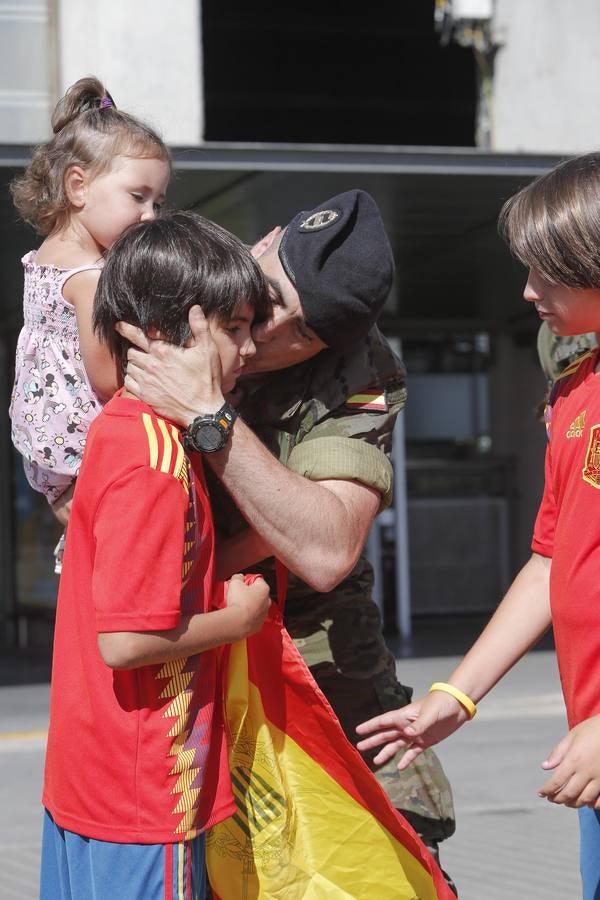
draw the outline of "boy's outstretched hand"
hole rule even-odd
[[[229,581],[226,592],[226,603],[227,609],[234,611],[239,618],[240,631],[239,639],[247,637],[259,631],[267,615],[270,604],[269,587],[266,581],[260,576],[252,576],[252,579],[246,579],[240,574],[234,574]]]
[[[398,764],[399,771],[406,769],[423,750],[439,742],[459,728],[468,718],[467,712],[456,699],[448,694],[436,691],[404,707],[380,715],[357,726],[357,732],[361,735],[370,735],[357,744],[359,751],[367,751],[383,744],[385,745],[374,758],[374,764],[381,765],[388,761],[400,750],[406,750]]]
[[[556,745],[547,759],[542,764],[542,768],[554,771],[538,792],[540,797],[545,797],[551,802],[575,808],[586,806],[600,810],[600,716],[595,716],[577,725]]]

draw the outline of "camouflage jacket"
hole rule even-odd
[[[239,413],[274,455],[287,467],[312,480],[334,479],[359,481],[378,490],[382,497],[382,509],[392,498],[393,476],[390,460],[392,434],[396,418],[406,399],[406,375],[404,366],[378,329],[373,327],[366,339],[342,351],[324,350],[308,362],[247,381],[244,398],[239,405]],[[225,534],[234,534],[246,524],[227,496],[213,482],[210,495],[218,491],[218,499],[214,505],[217,528]],[[339,590],[348,590],[347,580],[356,581],[357,589],[364,593],[367,562],[362,559]],[[290,578],[288,602],[294,595],[314,592],[298,579]]]
[[[549,384],[552,385],[561,372],[576,358],[589,350],[597,347],[598,343],[595,333],[587,333],[569,336],[558,336],[553,333],[546,322],[542,322],[538,332],[537,341],[537,347],[540,364]]]

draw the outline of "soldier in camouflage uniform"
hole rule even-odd
[[[406,401],[405,370],[376,326],[365,338],[341,352],[324,351],[313,359],[279,373],[278,377],[265,376],[242,388],[245,396],[238,407],[243,418],[284,465],[301,475],[316,480],[353,478],[378,489],[383,509],[392,499],[391,438],[396,416]],[[316,680],[335,711],[351,743],[357,744],[355,727],[368,716],[410,703],[412,689],[398,682],[394,659],[383,639],[380,611],[372,600],[373,570],[363,553],[354,569],[336,588],[320,594],[290,572],[285,611],[286,626]],[[455,828],[451,789],[440,763],[432,750],[427,750],[407,771],[399,773],[394,760],[374,771],[391,800],[435,852],[437,843],[452,834]],[[210,479],[216,526],[225,534],[233,533],[245,525],[229,497]],[[253,571],[261,571],[274,590],[274,565],[272,559],[266,564],[252,566]],[[361,397],[383,397],[378,409],[370,409]]]
[[[226,535],[236,534],[248,522],[269,535],[225,542],[222,556],[230,573],[264,558],[270,550],[307,580],[291,575],[286,603],[286,625],[311,671],[335,711],[350,741],[356,745],[355,727],[361,720],[410,702],[412,690],[397,682],[394,659],[383,640],[381,618],[372,598],[373,569],[360,551],[375,513],[389,503],[392,495],[391,439],[395,420],[406,399],[404,367],[374,324],[391,286],[392,256],[376,205],[364,191],[352,191],[331,199],[313,211],[298,214],[282,233],[276,228],[253,249],[272,286],[273,316],[253,329],[258,354],[248,367],[254,376],[243,379],[236,403],[239,413],[228,448],[205,457],[234,500],[211,484],[211,494],[217,527]],[[187,426],[198,413],[223,403],[213,384],[198,384],[198,372],[208,370],[194,358],[198,346],[188,350],[146,343],[128,325],[120,332],[151,355],[130,351],[126,387],[169,418]],[[436,856],[438,842],[452,834],[455,826],[451,790],[436,755],[428,749],[409,770],[400,774],[393,762],[374,771],[395,806],[406,816]],[[305,561],[301,529],[294,547],[294,531],[304,525],[294,498],[310,491],[304,480],[323,485],[309,508],[311,528],[319,542],[338,545],[344,561],[338,576],[315,591],[320,565],[318,550],[308,547]],[[357,515],[358,549],[347,565],[345,532],[328,521],[325,489],[356,492],[341,497],[350,502],[376,497],[367,514]],[[288,543],[270,522],[280,506],[285,522],[279,529],[292,531]],[[269,475],[262,494],[253,483],[264,469]],[[273,560],[263,565],[263,573],[273,585]],[[207,353],[205,335],[195,328],[196,343]],[[270,453],[261,457],[256,434]],[[273,468],[273,456],[287,468]]]
[[[539,328],[537,336],[537,349],[539,362],[546,379],[546,390],[537,407],[537,417],[540,422],[544,422],[545,411],[553,385],[557,377],[579,356],[591,349],[595,349],[598,345],[597,336],[593,332],[576,335],[560,336],[553,333],[547,322],[543,321]]]
[[[554,382],[558,375],[576,358],[591,349],[595,349],[598,345],[596,334],[592,332],[578,335],[558,336],[553,333],[547,322],[543,321],[538,331],[537,342],[537,348],[540,364],[550,387]]]

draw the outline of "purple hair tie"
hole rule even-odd
[[[113,102],[110,97],[107,96],[103,96],[100,101],[100,109],[104,109],[112,107],[114,105]]]

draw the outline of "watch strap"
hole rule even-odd
[[[226,401],[217,412],[197,416],[184,431],[182,436],[185,449],[201,452],[212,452],[223,448],[230,436],[237,414],[235,408]],[[202,432],[204,428],[216,429],[222,436],[222,442],[218,442],[218,446],[211,446],[203,445],[201,439]]]

